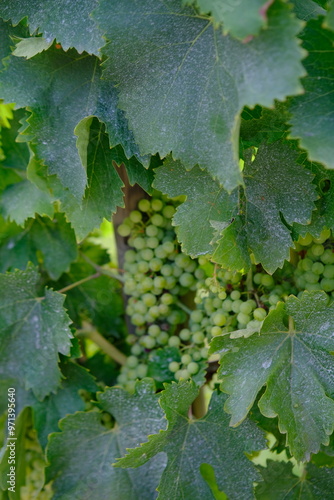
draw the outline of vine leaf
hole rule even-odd
[[[154,187],[171,197],[187,195],[186,201],[179,206],[173,220],[173,224],[177,226],[178,238],[181,242],[183,251],[193,256],[212,252],[211,241],[216,231],[212,224],[224,222],[227,226],[235,214],[238,199],[236,190],[230,196],[207,172],[195,167],[187,172],[181,162],[168,156],[161,167],[157,168]]]
[[[87,180],[87,174],[76,146],[75,128],[85,117],[96,116],[105,123],[111,147],[122,142],[127,158],[136,153],[136,147],[133,143],[131,134],[128,132],[126,122],[122,112],[117,109],[117,98],[115,89],[100,80],[101,72],[98,59],[94,56],[84,55],[80,56],[73,48],[66,53],[54,46],[29,60],[12,56],[5,60],[5,68],[0,77],[0,93],[7,102],[15,102],[17,107],[28,107],[33,112],[27,121],[27,128],[22,132],[21,141],[25,137],[27,141],[31,141],[31,146],[38,162],[44,162],[50,174],[57,174],[61,182],[80,201],[84,193]]]
[[[334,32],[322,29],[321,18],[309,22],[302,34],[303,46],[308,52],[308,56],[303,63],[308,75],[302,81],[305,91],[303,95],[291,99],[290,109],[292,116],[290,121],[292,125],[291,136],[300,139],[301,146],[306,149],[311,160],[323,163],[327,168],[334,168],[334,151],[332,138],[333,122],[334,91],[334,72],[332,62],[334,51],[333,46]]]
[[[61,364],[61,370],[64,377],[59,388],[56,393],[48,396],[41,402],[35,399],[31,404],[33,411],[35,428],[38,434],[39,441],[44,449],[47,444],[48,435],[59,430],[58,423],[60,419],[64,418],[67,414],[71,414],[77,411],[83,411],[85,408],[85,403],[78,391],[83,389],[93,393],[97,391],[98,387],[94,379],[86,369],[72,362],[67,361]]]
[[[230,395],[225,405],[226,411],[232,415],[230,425],[237,426],[245,418],[261,388],[266,384],[266,390],[259,401],[259,407],[263,415],[270,418],[278,416],[280,433],[287,433],[287,442],[293,455],[299,460],[308,460],[311,453],[318,452],[322,443],[326,445],[334,428],[333,357],[331,353],[334,349],[334,306],[328,306],[328,297],[323,291],[310,293],[304,292],[301,298],[290,296],[285,304],[280,302],[264,321],[260,334],[254,334],[247,339],[226,340],[222,337],[214,339],[212,343],[212,351],[221,351],[223,355],[219,375],[222,380],[222,389]],[[288,315],[295,323],[295,328],[289,328],[284,325]]]
[[[183,4],[196,4],[202,14],[211,14],[216,26],[223,25],[224,34],[229,33],[237,38],[244,39],[251,35],[257,35],[260,31],[267,23],[267,19],[266,12],[269,6],[273,2],[264,0],[239,0],[232,2],[228,0],[184,0]]]
[[[66,0],[52,1],[45,4],[44,0],[39,0],[32,2],[28,0],[14,0],[9,3],[5,0],[0,0],[0,17],[6,20],[11,20],[14,25],[18,24],[23,18],[28,17],[28,22],[31,34],[38,30],[43,33],[44,37],[49,44],[55,39],[62,44],[65,51],[74,46],[80,53],[84,51],[89,53],[98,55],[100,49],[105,43],[94,21],[90,16],[97,3],[97,0],[83,0],[79,3],[70,3]]]
[[[52,205],[53,199],[51,195],[38,189],[33,183],[26,179],[20,182],[7,186],[5,190],[1,193],[0,206],[1,213],[4,218],[15,222],[19,225],[23,226],[25,222],[28,218],[34,218],[36,214],[45,215],[51,218],[54,212],[53,203]]]
[[[279,500],[283,499],[290,500],[297,500],[302,498],[313,499],[331,500],[333,495],[334,481],[333,469],[322,467],[317,467],[311,463],[307,464],[305,473],[300,478],[292,473],[292,462],[276,462],[269,460],[266,467],[258,467],[263,478],[263,482],[259,483],[256,488],[255,493],[257,500]]]
[[[28,59],[47,49],[52,45],[52,40],[50,43],[42,37],[32,37],[28,38],[18,39],[15,49],[12,54],[18,57],[25,57]]]
[[[328,12],[324,23],[325,27],[330,29],[334,31],[334,4],[333,0],[329,0],[331,1],[328,4]]]
[[[0,297],[1,301],[0,316],[0,345],[2,356],[0,371],[0,378],[17,378],[24,384],[26,389],[31,389],[36,397],[40,400],[52,392],[56,391],[60,383],[61,375],[58,365],[58,359],[59,353],[69,355],[71,344],[70,340],[72,336],[68,326],[70,321],[63,308],[64,296],[45,287],[45,296],[43,300],[36,296],[39,274],[31,265],[26,271],[18,271],[0,275]],[[18,365],[20,368],[18,376]]]
[[[195,500],[214,498],[208,483],[199,475],[201,463],[210,464],[214,469],[218,486],[222,490],[232,499],[250,498],[252,494],[252,482],[258,480],[256,472],[250,461],[246,458],[245,453],[265,447],[265,442],[261,433],[254,424],[248,421],[243,426],[236,430],[228,427],[226,415],[221,411],[221,407],[227,397],[223,394],[213,394],[207,415],[200,420],[192,420],[188,418],[189,407],[198,395],[198,390],[193,382],[184,382],[167,386],[160,399],[160,405],[164,409],[168,423],[168,430],[162,430],[157,434],[149,436],[149,440],[138,448],[129,450],[127,455],[116,463],[116,467],[137,467],[144,464],[158,453],[162,451],[166,452],[168,457],[167,466],[163,474],[158,489],[159,493],[158,500],[176,500],[183,498],[191,498]],[[239,470],[243,470],[242,477]],[[224,448],[219,444],[223,442]]]
[[[185,202],[179,206],[172,222],[177,226],[177,234],[184,251],[192,256],[208,253],[213,255],[214,261],[233,271],[247,271],[251,265],[249,250],[253,252],[256,262],[260,262],[267,271],[271,273],[283,266],[284,260],[289,258],[289,249],[293,243],[290,230],[286,224],[298,223],[307,224],[311,221],[314,202],[318,197],[311,172],[297,163],[297,153],[285,143],[277,142],[260,146],[253,161],[249,158],[244,165],[244,176],[245,188],[233,191],[230,195],[206,172],[196,167],[187,172],[180,162],[168,157],[161,168],[156,169],[155,187],[172,197],[184,194],[188,197]]]
[[[155,463],[136,471],[123,471],[112,468],[111,463],[124,452],[126,444],[136,446],[150,434],[156,432],[165,427],[165,421],[157,397],[154,393],[154,383],[147,378],[136,384],[135,394],[130,396],[127,392],[119,388],[108,389],[98,396],[99,405],[103,410],[112,414],[116,418],[117,426],[112,429],[107,429],[101,422],[101,415],[97,412],[77,413],[66,417],[60,423],[61,432],[50,436],[47,451],[48,459],[51,465],[47,469],[47,482],[54,479],[53,486],[55,493],[54,498],[79,498],[83,500],[94,498],[116,498],[120,500],[151,500],[156,497],[155,489],[165,464],[165,459],[163,455],[157,458]]]
[[[300,22],[293,17],[287,5],[275,1],[268,12],[268,29],[246,45],[215,30],[211,20],[197,15],[192,7],[182,8],[178,0],[159,1],[148,0],[143,4],[131,0],[119,1],[102,0],[93,14],[110,42],[103,51],[108,58],[104,64],[104,78],[115,83],[119,92],[119,107],[125,111],[131,129],[142,154],[159,154],[164,157],[172,151],[174,159],[180,159],[188,170],[196,164],[201,168],[205,168],[230,191],[242,180],[238,162],[238,144],[240,113],[245,105],[252,106],[258,103],[267,106],[273,106],[274,99],[283,100],[288,95],[293,95],[302,91],[298,79],[305,73],[300,61],[303,53],[294,37],[300,29]]]

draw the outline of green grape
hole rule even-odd
[[[174,243],[171,241],[166,241],[164,242],[163,242],[162,246],[166,253],[168,255],[174,252],[175,248]]]
[[[150,269],[155,272],[160,271],[160,268],[161,270],[163,264],[162,260],[157,258],[153,258],[150,262]]]
[[[175,259],[175,263],[178,267],[183,268],[187,267],[190,263],[191,262],[189,257],[186,255],[181,253],[177,255]]]
[[[231,292],[230,297],[233,301],[236,301],[240,299],[241,295],[240,291],[236,290],[235,290]]]
[[[254,319],[259,321],[263,321],[267,314],[265,310],[266,309],[260,308],[256,308],[253,312]]]
[[[152,249],[146,248],[142,250],[141,249],[140,254],[141,258],[146,261],[150,262],[153,258],[154,255]]]
[[[172,266],[168,264],[164,264],[161,268],[160,270],[162,275],[165,276],[171,276],[173,273],[173,268]]]
[[[212,318],[212,321],[215,326],[222,326],[226,324],[227,319],[226,315],[220,312],[218,312],[214,314]]]
[[[133,242],[133,245],[136,250],[141,250],[145,248],[146,246],[146,242],[144,238],[139,236],[135,238]]]
[[[159,214],[154,214],[151,218],[151,223],[155,226],[160,227],[164,227],[166,219],[161,215]]]
[[[160,315],[165,316],[165,317],[169,315],[170,314],[170,310],[169,306],[168,306],[165,304],[159,304],[159,309]]]
[[[179,337],[177,336],[171,336],[170,338],[169,336],[168,345],[171,347],[177,347],[179,346],[181,342]]]
[[[166,205],[163,209],[162,212],[163,216],[168,219],[171,219],[175,213],[175,209],[174,206],[170,205]]]
[[[314,273],[310,271],[309,271],[305,273],[304,278],[305,279],[307,283],[314,284],[318,282],[319,280],[319,275]]]
[[[196,331],[192,336],[192,341],[196,344],[201,344],[204,340],[205,336],[203,332],[201,331]]]
[[[126,365],[130,368],[135,368],[138,364],[138,358],[136,356],[132,355],[133,356],[129,356],[126,361]]]
[[[139,223],[142,219],[142,215],[140,211],[136,210],[134,210],[130,213],[129,217],[131,221],[135,223]]]
[[[160,199],[154,198],[152,198],[151,202],[151,206],[153,210],[157,212],[162,210],[163,208],[163,203]]]
[[[323,278],[320,283],[322,289],[326,292],[332,292],[334,289],[334,279],[327,278]]]
[[[332,249],[326,249],[322,255],[321,254],[320,258],[324,265],[325,264],[334,264],[334,253]]]
[[[222,309],[226,312],[231,312],[232,310],[233,301],[229,299],[225,299],[222,304]]]
[[[303,237],[299,236],[298,243],[303,246],[307,246],[311,244],[313,240],[312,235],[311,237],[310,233],[308,233]]]
[[[192,362],[192,358],[190,354],[185,354],[181,356],[181,362],[185,365],[187,365]]]
[[[266,287],[269,288],[273,286],[274,286],[274,279],[271,275],[263,274],[261,280],[261,284]]]
[[[133,250],[127,250],[124,255],[125,262],[132,263],[130,262],[135,262],[137,259],[137,255],[135,251]]]
[[[131,348],[131,352],[134,356],[138,356],[142,353],[142,349],[140,345],[138,344],[134,344]]]
[[[168,343],[169,337],[168,333],[166,332],[161,332],[159,336],[157,338],[158,343],[161,345],[166,345]]]
[[[142,378],[146,377],[148,369],[147,365],[141,364],[139,364],[136,369],[137,374],[138,378]]]
[[[147,261],[141,261],[139,262],[138,263],[138,270],[139,272],[144,274],[148,272],[149,270],[149,265]]]
[[[161,331],[160,327],[158,325],[154,324],[152,325],[150,325],[148,329],[148,334],[153,337],[158,337],[160,335]]]
[[[163,246],[162,245],[158,245],[160,246],[156,247],[154,253],[157,258],[161,259],[165,259],[167,257],[167,253]]]
[[[146,306],[150,307],[156,304],[157,300],[156,296],[154,294],[150,293],[145,293],[142,298],[143,302]]]
[[[146,241],[146,246],[149,248],[154,250],[155,249],[159,246],[159,241],[157,237],[148,237]]]
[[[175,300],[173,296],[172,295],[168,293],[164,293],[160,298],[161,303],[168,305],[169,305],[173,304]]]
[[[238,299],[239,300],[235,300],[232,304],[232,311],[236,313],[239,313],[240,311],[241,304],[243,303],[242,300]]]
[[[240,313],[243,313],[247,315],[251,313],[253,309],[252,304],[247,301],[241,304],[239,309]]]
[[[145,199],[141,199],[138,203],[138,207],[141,212],[148,212],[151,208],[151,204],[149,200]]]
[[[327,229],[323,229],[319,237],[320,238],[313,238],[313,242],[318,244],[322,244],[323,243],[328,239],[330,238],[331,234],[331,230]]]
[[[324,252],[324,246],[321,244],[314,244],[310,249],[313,256],[317,257],[321,256]]]
[[[193,361],[187,365],[187,371],[188,371],[190,375],[192,375],[196,374],[199,370],[199,365],[195,362]]]
[[[314,262],[312,266],[311,271],[315,274],[319,275],[323,274],[325,267],[321,262]]]
[[[239,312],[237,316],[237,318],[238,322],[244,325],[247,325],[250,321],[251,320],[250,316],[242,312]]]
[[[131,227],[123,223],[124,224],[120,224],[117,229],[118,234],[122,237],[126,237],[130,235],[131,231]]]
[[[167,279],[169,278],[168,276],[166,280],[165,277],[161,276],[156,276],[153,281],[155,287],[161,289],[161,290],[166,287],[167,287]]]
[[[148,225],[145,230],[146,235],[150,237],[156,237],[158,234],[158,229],[155,225],[151,224],[152,225]]]
[[[262,275],[263,277],[262,273],[257,273],[253,276],[253,280],[256,285],[260,285],[262,280]]]
[[[174,361],[169,363],[168,368],[172,373],[174,373],[178,371],[180,367],[180,364],[178,362]]]
[[[144,316],[138,313],[132,314],[131,321],[134,325],[139,326],[143,325],[145,323],[145,319]]]
[[[189,287],[193,285],[194,283],[194,277],[192,274],[188,273],[184,273],[180,276],[179,280],[180,284],[185,287]]]
[[[141,345],[148,349],[152,349],[155,347],[156,343],[156,339],[151,336],[147,335],[144,335],[140,340]],[[158,342],[159,342],[159,337],[157,338]]]
[[[195,310],[191,312],[190,316],[190,320],[194,322],[199,323],[203,320],[203,315],[202,311],[198,310]]]
[[[186,328],[185,328],[180,331],[179,335],[181,339],[181,340],[185,341],[189,341],[191,336],[190,330]]]
[[[334,278],[334,265],[330,265],[328,264],[324,266],[323,275],[325,278],[329,278],[330,279]]]
[[[218,326],[213,326],[210,331],[212,336],[216,336],[221,334],[222,333],[222,329]]]

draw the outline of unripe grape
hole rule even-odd
[[[331,234],[331,230],[327,229],[323,229],[319,237],[317,238],[313,238],[313,242],[318,244],[322,244],[323,243],[329,238],[330,238]]]
[[[139,223],[142,219],[142,215],[140,211],[134,210],[130,213],[129,217],[131,221],[135,223]]]
[[[212,336],[216,336],[221,334],[222,333],[222,329],[218,326],[213,326],[210,331]]]
[[[194,282],[194,278],[192,274],[188,273],[184,273],[180,276],[179,280],[180,284],[185,287],[190,287]]]
[[[117,229],[118,234],[122,237],[126,237],[130,235],[131,231],[131,229],[128,225],[124,224],[120,224]]]
[[[137,374],[138,378],[142,378],[146,377],[148,369],[147,365],[141,364],[139,364],[136,369]]]
[[[190,330],[185,328],[186,329],[182,329],[179,334],[180,338],[184,341],[188,341],[190,339],[191,335]]]
[[[178,362],[174,361],[169,363],[168,368],[171,372],[175,373],[179,370],[180,364]]]
[[[330,279],[334,278],[334,265],[329,265],[329,264],[324,266],[323,274],[325,278],[329,278]]]
[[[241,296],[241,293],[237,290],[233,290],[230,295],[230,298],[234,301],[239,300]]]
[[[159,227],[163,227],[165,224],[165,220],[163,216],[159,214],[154,214],[151,218],[151,223],[155,226]]]
[[[265,310],[266,309],[260,308],[256,308],[253,312],[254,319],[259,321],[263,321],[267,314]]]
[[[171,219],[175,213],[175,208],[171,205],[167,205],[163,208],[162,212],[163,216],[168,219]]]
[[[205,337],[203,332],[201,331],[196,331],[192,336],[192,341],[196,344],[201,344],[204,340]]]
[[[316,257],[317,257],[321,256],[324,252],[324,246],[321,244],[313,244],[311,248],[311,253]]]
[[[160,327],[157,325],[154,324],[149,326],[148,331],[149,335],[153,337],[158,337],[160,335],[161,331]]]
[[[271,275],[265,274],[263,276],[262,274],[261,283],[262,285],[268,288],[272,287],[274,284],[274,279]]]
[[[181,342],[179,337],[177,336],[171,336],[168,341],[168,345],[171,347],[177,347],[179,346]]]
[[[169,337],[168,333],[166,332],[161,332],[159,336],[158,335],[157,340],[160,345],[164,345],[168,343]]]
[[[183,354],[181,357],[181,362],[185,365],[187,365],[192,362],[192,357],[188,354]]]
[[[199,371],[199,367],[197,363],[192,361],[192,362],[187,365],[187,370],[191,376],[195,374]]]
[[[141,199],[138,203],[138,207],[140,211],[144,212],[148,212],[151,208],[151,205],[149,200],[145,199]]]
[[[162,210],[163,206],[163,202],[159,199],[155,198],[152,198],[151,202],[151,206],[153,210],[157,212]]]
[[[146,235],[150,237],[156,237],[158,234],[158,229],[155,225],[151,224],[147,226],[145,230]]]
[[[311,233],[307,233],[304,237],[300,236],[299,235],[298,243],[303,246],[307,246],[311,244],[313,240],[311,235],[309,234]]]
[[[252,305],[247,301],[247,302],[245,302],[240,305],[240,309],[239,309],[241,313],[243,313],[247,315],[251,313],[253,309]]]
[[[221,326],[225,325],[227,320],[226,316],[222,313],[221,313],[218,312],[213,315],[212,320],[213,324],[217,326]]]
[[[129,368],[135,368],[138,364],[138,358],[136,356],[132,355],[127,358],[126,363]]]

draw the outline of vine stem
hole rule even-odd
[[[185,312],[189,315],[192,313],[192,310],[190,309],[184,304],[180,301],[176,301],[176,305],[179,307]]]
[[[124,278],[117,273],[112,271],[111,269],[107,269],[101,266],[100,266],[94,262],[87,256],[84,253],[80,252],[81,255],[85,261],[89,264],[99,273],[113,278],[119,281],[124,284],[125,281]]]
[[[77,336],[85,338],[88,338],[101,348],[105,353],[115,361],[122,366],[126,364],[127,357],[96,330],[92,328],[88,325],[84,325],[88,327],[76,332]]]
[[[94,274],[86,277],[65,287],[59,290],[56,291],[59,293],[64,293],[80,285],[93,279],[95,279],[101,276],[101,274],[102,273],[98,272]]]

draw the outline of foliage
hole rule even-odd
[[[334,1],[306,0],[156,0],[0,1],[0,421],[1,425],[0,498],[12,500],[88,498],[195,500],[303,498],[325,500],[333,497],[334,342],[333,66]],[[17,439],[15,463],[15,489],[9,484],[11,431]]]

